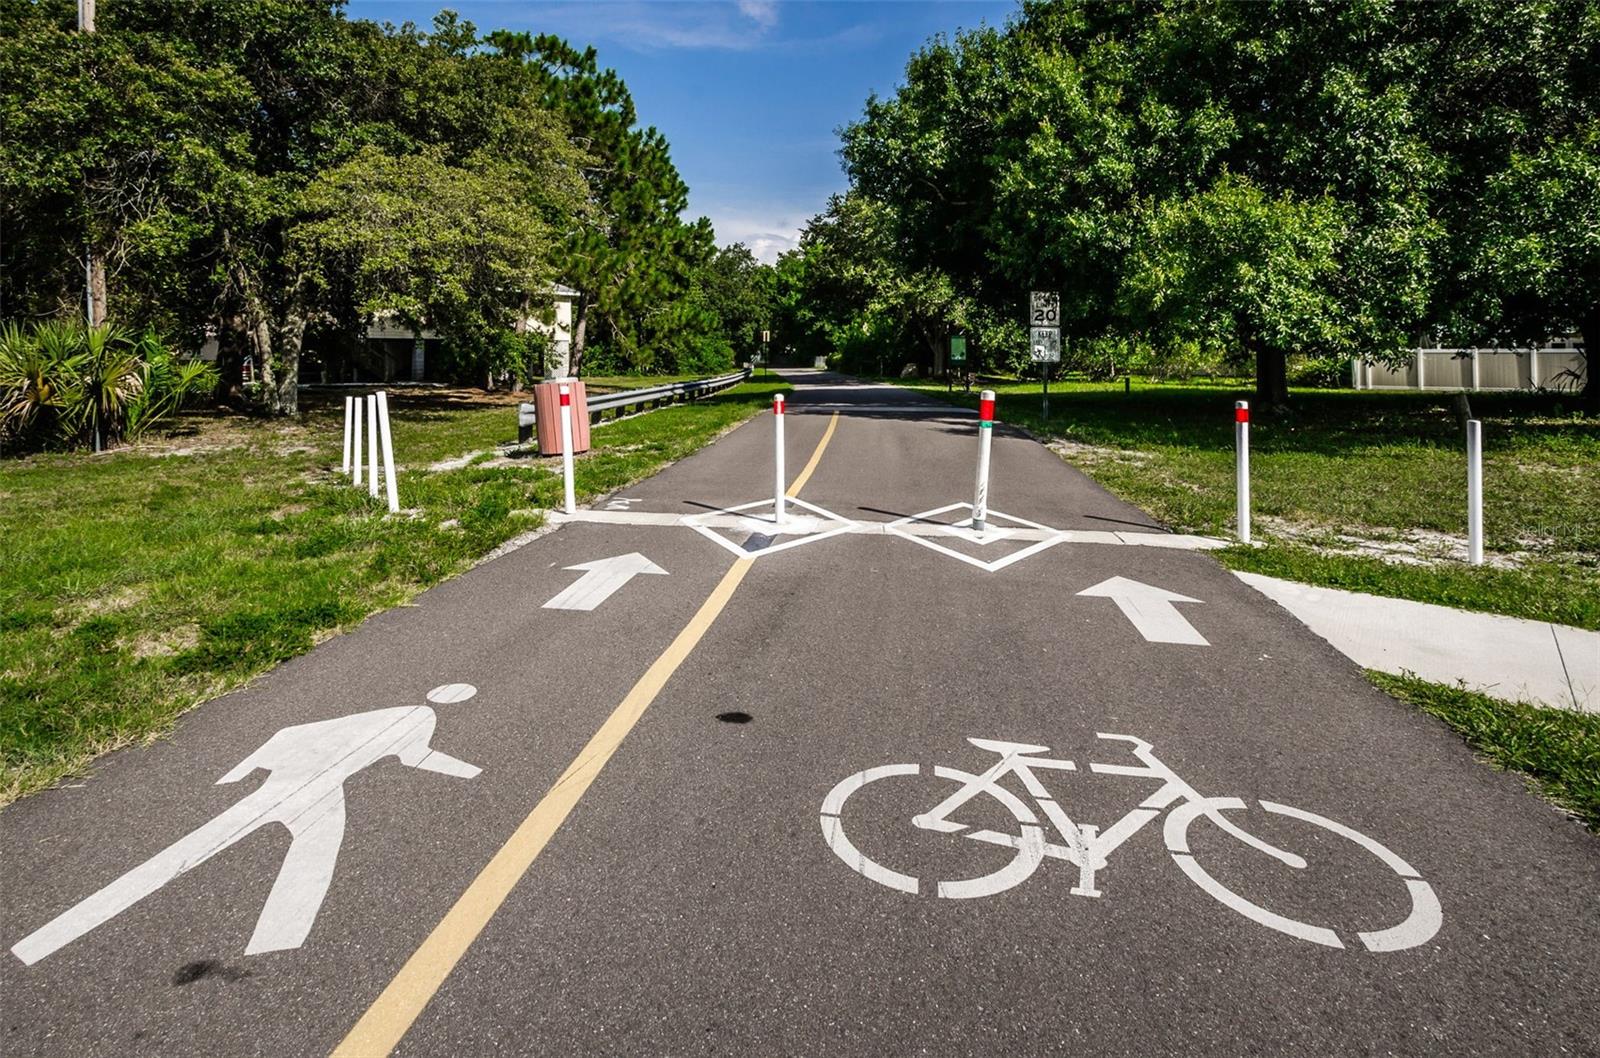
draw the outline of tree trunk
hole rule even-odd
[[[307,321],[304,312],[291,293],[291,304],[280,319],[275,319],[271,309],[250,285],[244,291],[248,346],[255,358],[261,384],[262,407],[271,415],[287,416],[297,414],[299,360]]]
[[[106,256],[103,248],[91,244],[88,250],[87,277],[88,319],[89,326],[94,327],[104,323],[108,315],[108,306]]]
[[[1256,411],[1263,413],[1274,413],[1287,410],[1288,404],[1286,353],[1258,348],[1256,352]]]
[[[301,354],[307,322],[305,312],[296,304],[286,314],[278,333],[278,356],[275,366],[278,374],[274,411],[280,415],[295,415],[298,411],[298,380]]]
[[[581,296],[572,335],[568,367],[572,377],[581,377],[586,348],[586,336],[588,320],[589,299],[585,296]]]
[[[1577,320],[1582,335],[1585,366],[1585,383],[1580,399],[1580,406],[1587,416],[1600,416],[1600,370],[1597,370],[1595,351],[1600,344],[1600,311]]]

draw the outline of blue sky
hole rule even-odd
[[[721,2],[674,2],[670,0],[588,0],[584,2],[513,2],[509,0],[349,0],[349,17],[427,25],[440,7],[450,7],[484,31],[500,27],[558,33],[576,44],[594,44],[603,65],[617,69],[633,93],[642,123],[662,129],[691,192],[689,216],[710,216],[721,243],[744,242],[767,261],[792,245],[800,227],[824,206],[828,195],[846,187],[838,161],[836,128],[858,117],[869,93],[890,94],[900,81],[907,59],[929,36],[984,24],[1001,25],[1016,5],[1010,0],[943,0],[927,2],[728,0]]]

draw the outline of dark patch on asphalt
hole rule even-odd
[[[207,977],[215,976],[229,982],[234,982],[252,976],[252,972],[242,968],[225,964],[219,959],[212,958],[192,961],[179,968],[173,975],[172,984],[176,987],[186,986]]]
[[[742,545],[746,552],[755,552],[763,550],[771,546],[774,538],[769,534],[754,533]]]
[[[742,711],[728,711],[716,715],[716,719],[724,723],[737,724],[745,724],[751,722],[753,718],[750,714]]]

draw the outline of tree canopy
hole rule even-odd
[[[1425,337],[1476,343],[1543,341],[1577,326],[1591,342],[1600,331],[1600,268],[1596,264],[1600,11],[1584,0],[1444,4],[1275,2],[1201,4],[1026,0],[1008,25],[932,39],[908,62],[903,82],[890,97],[873,97],[841,137],[850,190],[813,221],[799,250],[778,272],[806,294],[809,333],[842,349],[840,334],[871,333],[896,342],[901,355],[918,356],[928,334],[968,333],[992,364],[1022,357],[1021,315],[1029,289],[1061,290],[1064,335],[1089,343],[1137,338],[1163,356],[1200,342],[1256,370],[1260,400],[1277,405],[1287,398],[1284,363],[1287,354],[1395,360]],[[840,238],[844,226],[871,217],[871,232]],[[1594,409],[1600,389],[1591,378],[1587,400]],[[906,297],[907,284],[937,296]]]
[[[572,359],[636,370],[726,368],[765,310],[749,266],[716,250],[708,221],[686,221],[687,191],[659,131],[640,127],[627,86],[588,50],[549,35],[488,33],[445,11],[427,29],[347,19],[339,2],[156,0],[100,3],[96,33],[78,32],[72,0],[0,0],[0,318],[26,320],[84,312],[86,265],[105,262],[92,292],[103,315],[126,327],[159,329],[191,349],[216,334],[226,377],[248,357],[260,373],[253,397],[268,411],[293,412],[303,348],[322,341],[322,356],[350,344],[379,316],[443,336],[451,370],[460,378],[488,381],[521,363],[529,349],[506,338],[550,309],[549,290],[558,282],[578,290]]]

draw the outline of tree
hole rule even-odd
[[[339,281],[350,283],[358,312],[365,318],[391,312],[419,333],[429,324],[443,334],[463,359],[460,370],[490,380],[503,365],[493,362],[496,334],[512,329],[532,292],[546,289],[552,276],[550,230],[537,215],[525,208],[511,167],[487,164],[476,170],[449,166],[428,153],[397,158],[368,147],[349,161],[316,177],[303,193],[302,214],[290,232],[289,266],[308,280],[307,298],[333,290]]]
[[[1142,321],[1144,330],[1174,338],[1196,338],[1223,343],[1257,365],[1257,405],[1264,410],[1281,409],[1288,400],[1285,354],[1342,347],[1344,318],[1337,297],[1337,248],[1344,234],[1343,215],[1331,199],[1303,203],[1287,197],[1272,198],[1238,177],[1224,176],[1209,190],[1185,199],[1153,203],[1137,242],[1124,291],[1130,317]]]
[[[650,364],[657,355],[644,330],[649,320],[659,324],[665,317],[684,318],[672,305],[687,292],[689,275],[711,249],[709,224],[686,224],[678,218],[687,206],[687,188],[672,163],[666,139],[654,128],[639,128],[631,95],[615,71],[600,68],[594,48],[579,50],[556,36],[498,31],[487,38],[498,55],[521,64],[541,85],[543,103],[562,117],[590,159],[585,168],[591,210],[587,223],[571,230],[564,252],[564,275],[580,293],[573,331],[573,370],[581,371],[588,345],[597,336],[619,358],[638,367]]]

